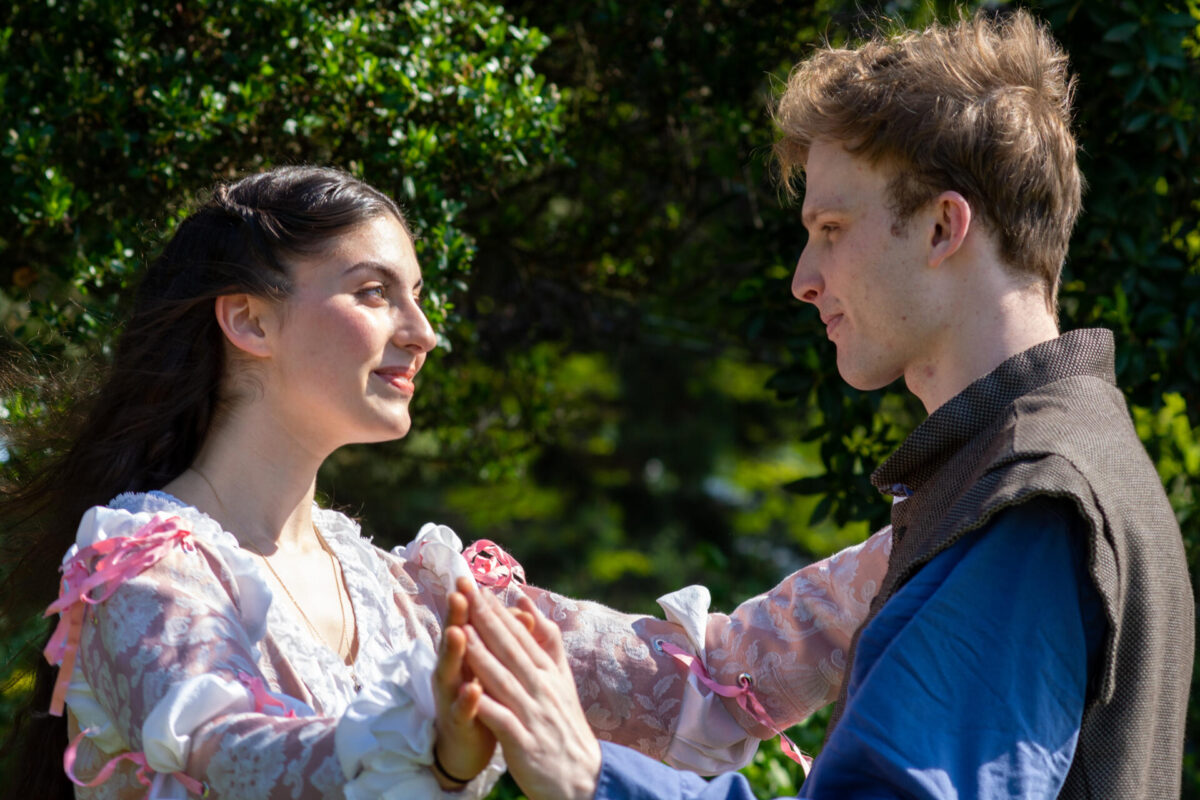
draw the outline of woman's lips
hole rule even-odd
[[[416,373],[416,369],[404,369],[402,370],[375,370],[374,374],[399,391],[409,396],[413,395],[415,391],[415,386],[413,379]]]

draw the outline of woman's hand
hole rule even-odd
[[[476,716],[483,691],[478,681],[468,679],[464,658],[467,646],[464,628],[468,618],[468,605],[465,597],[457,592],[450,597],[449,609],[434,677],[434,694],[437,707],[434,773],[441,788],[452,791],[460,788],[476,776],[489,762],[495,749],[496,738]]]
[[[539,613],[528,597],[519,598],[520,611],[510,612],[491,593],[479,591],[469,580],[460,579],[457,586],[469,609],[470,625],[466,627],[466,661],[486,693],[477,700],[478,715],[501,743],[510,773],[531,800],[566,798],[592,799],[601,765],[601,751],[580,704],[558,628]]]

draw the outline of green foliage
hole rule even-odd
[[[17,0],[0,11],[0,320],[3,357],[22,350],[37,356],[46,372],[82,372],[73,363],[106,357],[139,268],[170,233],[198,194],[217,180],[284,163],[334,164],[364,178],[407,204],[428,289],[427,312],[449,341],[460,319],[451,298],[465,286],[476,245],[458,218],[472,195],[497,193],[561,155],[557,135],[562,110],[557,89],[531,67],[549,39],[493,3],[426,0],[399,3],[211,0],[203,3],[166,4],[128,0]],[[0,644],[0,719],[8,723],[21,696],[36,630],[23,631],[16,620],[2,620],[7,637]],[[51,380],[0,387],[6,429],[13,430],[45,416],[45,403],[70,401],[42,391]],[[0,465],[7,480],[31,473],[44,454],[17,447],[0,435]]]
[[[0,62],[21,67],[4,71],[0,117],[0,193],[9,204],[0,223],[1,281],[6,326],[22,341],[42,352],[99,347],[109,341],[120,300],[147,254],[171,229],[195,193],[221,178],[283,162],[341,165],[409,204],[431,293],[430,317],[452,329],[454,315],[446,293],[461,287],[473,256],[474,243],[456,222],[465,200],[478,191],[496,191],[557,151],[558,97],[530,65],[548,41],[542,32],[516,23],[498,6],[483,2],[319,3],[291,0],[271,3],[217,2],[167,8],[153,2],[16,2],[0,17]]]
[[[211,179],[281,163],[339,163],[407,204],[445,345],[428,364],[413,407],[418,428],[402,442],[335,453],[320,477],[324,494],[355,512],[383,545],[399,543],[428,518],[451,523],[469,540],[487,536],[519,557],[534,582],[634,611],[655,612],[654,597],[688,583],[705,583],[724,609],[887,520],[888,506],[868,485],[869,474],[924,414],[902,387],[862,394],[844,386],[817,316],[789,297],[790,270],[805,241],[796,208],[782,204],[766,158],[774,136],[766,107],[790,67],[824,37],[840,43],[885,13],[911,25],[952,14],[951,4],[922,2],[780,4],[774,0],[511,2],[316,3],[211,1],[165,10],[150,2],[16,2],[0,14],[0,62],[21,67],[0,70],[0,321],[21,347],[68,362],[104,353],[137,268]],[[1148,4],[1046,0],[1031,5],[1066,46],[1077,76],[1077,126],[1088,189],[1062,292],[1064,328],[1103,324],[1118,333],[1118,379],[1180,519],[1193,573],[1200,557],[1200,516],[1194,511],[1200,470],[1200,184],[1196,0]],[[800,777],[770,744],[746,771],[760,796],[794,792]],[[1200,704],[1190,704],[1184,796],[1200,797]],[[3,391],[9,426],[39,412],[39,393]],[[809,753],[819,749],[825,720],[820,715],[791,732]],[[13,451],[10,472],[37,455]],[[20,687],[10,684],[0,703],[12,703]],[[510,781],[494,797],[520,796]]]

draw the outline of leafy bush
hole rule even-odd
[[[339,451],[320,476],[326,496],[357,511],[381,543],[397,543],[430,517],[454,523],[467,539],[489,536],[512,549],[536,583],[649,613],[655,596],[690,582],[706,583],[723,609],[770,585],[787,571],[861,537],[889,513],[866,477],[924,414],[902,388],[865,394],[845,388],[815,314],[797,309],[787,283],[805,238],[795,208],[780,204],[766,158],[773,134],[765,108],[787,70],[824,36],[838,43],[883,11],[916,25],[951,13],[950,2],[821,2],[783,7],[773,0],[680,0],[477,3],[247,2],[212,0],[164,10],[151,2],[16,2],[0,15],[0,158],[0,252],[0,320],[20,347],[68,363],[103,354],[136,269],[211,179],[281,163],[336,163],[392,193],[408,205],[444,339],[415,402],[418,429],[400,444]],[[1118,378],[1181,522],[1193,574],[1200,556],[1200,515],[1195,514],[1200,422],[1200,184],[1197,10],[1194,0],[1144,4],[1045,0],[1029,4],[1066,46],[1078,77],[1077,122],[1089,191],[1070,253],[1062,296],[1064,328],[1103,324],[1118,333]],[[760,795],[794,791],[798,777],[769,745],[747,771]],[[1200,698],[1192,697],[1184,778],[1185,796],[1200,797]],[[39,410],[37,394],[0,396],[11,427]],[[824,723],[820,715],[794,732],[803,747],[818,749]],[[11,475],[38,457],[15,449],[5,465]],[[3,720],[22,689],[19,681],[4,694]],[[9,658],[23,638],[14,631],[0,655]],[[495,796],[520,794],[507,782]]]

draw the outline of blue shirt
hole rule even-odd
[[[1074,754],[1085,702],[1089,660],[1098,650],[1105,628],[1103,607],[1086,572],[1085,547],[1067,504],[1041,499],[1001,513],[978,534],[970,534],[929,562],[891,599],[863,631],[849,676],[845,711],[800,791],[803,798],[1055,798],[1064,782]],[[596,797],[607,800],[679,798],[749,800],[753,795],[741,774],[729,774],[710,781],[672,769],[624,748],[605,743]]]

